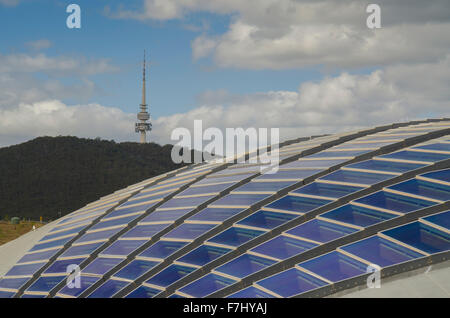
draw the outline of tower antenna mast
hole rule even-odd
[[[135,132],[140,133],[140,143],[142,144],[146,143],[146,135],[147,131],[151,131],[152,127],[151,123],[146,121],[150,120],[150,116],[147,110],[146,97],[146,53],[144,49],[143,70],[142,93],[142,101],[140,105],[140,111],[137,115],[137,119],[140,121],[135,124]]]

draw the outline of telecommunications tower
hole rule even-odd
[[[144,49],[143,71],[143,75],[142,98],[142,102],[140,105],[140,111],[137,115],[137,119],[140,121],[135,124],[135,132],[140,133],[140,143],[142,144],[146,143],[146,133],[147,131],[151,131],[152,127],[151,123],[147,122],[150,118],[150,116],[148,112],[147,113],[146,94],[146,74],[145,76],[146,66],[145,51]]]

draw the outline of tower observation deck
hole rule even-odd
[[[137,119],[140,121],[135,124],[135,132],[140,133],[140,143],[146,143],[146,135],[147,131],[151,131],[152,127],[151,123],[146,121],[150,120],[150,115],[147,110],[146,97],[146,65],[145,52],[144,50],[143,71],[143,75],[142,98],[142,102],[140,105],[140,111],[137,115]]]

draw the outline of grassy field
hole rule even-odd
[[[2,221],[0,221],[0,245],[4,244],[10,241],[15,239],[20,236],[32,230],[34,224],[37,228],[43,225],[42,223],[31,221],[24,221],[19,223],[21,224],[12,224],[8,222]]]

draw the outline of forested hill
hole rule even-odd
[[[40,137],[28,142],[0,149],[0,219],[10,218],[14,216],[36,220],[41,216],[46,220],[54,219],[77,209],[105,195],[148,178],[181,167],[172,162],[170,155],[172,146],[168,145],[163,146],[153,143],[143,145],[136,143],[116,143],[112,141],[85,139],[73,137]]]

